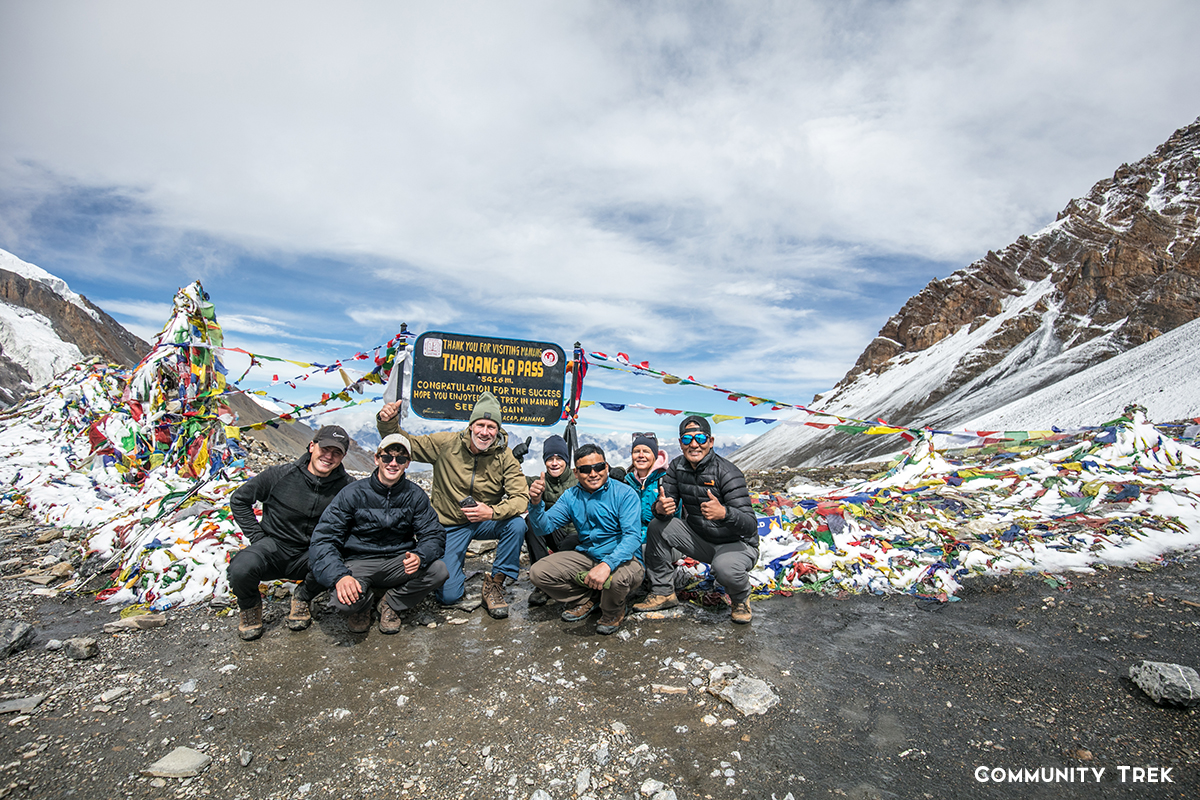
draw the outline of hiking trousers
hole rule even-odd
[[[426,596],[444,583],[448,575],[447,566],[439,559],[427,565],[423,564],[416,572],[409,574],[404,571],[404,554],[393,557],[379,557],[347,561],[346,566],[352,575],[360,584],[363,590],[356,602],[348,605],[339,601],[334,586],[329,589],[329,605],[340,613],[347,614],[369,610],[374,602],[374,591],[385,590],[384,599],[395,612],[401,613],[419,604]]]
[[[678,557],[672,550],[711,566],[712,575],[725,589],[731,601],[739,602],[748,598],[751,591],[749,576],[758,559],[758,548],[745,541],[717,544],[711,543],[698,536],[681,517],[664,521],[657,518],[649,522],[646,547],[646,567],[650,580],[651,594],[668,595],[674,592],[674,562]]]
[[[588,571],[601,562],[577,550],[565,550],[550,554],[536,562],[529,570],[530,581],[550,597],[569,606],[578,604],[595,594],[595,590],[576,582],[575,577],[578,573]],[[644,573],[643,565],[635,558],[620,564],[611,574],[611,587],[600,591],[600,607],[606,618],[613,618],[624,611],[627,596],[635,588],[640,587]]]
[[[307,602],[320,590],[312,590],[316,583],[305,579],[309,574],[308,547],[297,550],[290,549],[268,536],[233,554],[227,567],[227,576],[231,592],[236,596],[239,608],[244,610],[259,606],[262,602],[259,587],[260,583],[277,580],[304,581],[296,590],[295,598]]]

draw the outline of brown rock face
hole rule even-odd
[[[41,283],[0,268],[0,300],[35,311],[50,320],[54,331],[63,341],[74,343],[84,355],[100,357],[108,362],[131,367],[137,364],[150,347],[85,298],[84,303],[95,313],[94,317]],[[0,353],[0,398],[6,405],[16,402],[29,388],[30,374],[23,368]]]
[[[1072,200],[1051,225],[926,286],[889,320],[833,392],[826,394],[817,406],[847,416],[883,417],[896,424],[950,427],[1150,340],[1200,316],[1200,124],[1200,119],[1175,133],[1149,157],[1117,169],[1112,178],[1099,181],[1085,197]],[[735,460],[750,467],[830,463],[836,459],[866,458],[897,449],[895,442],[867,437],[812,437],[788,452],[781,439],[789,434],[777,429],[744,449]],[[956,360],[951,370],[938,369],[938,385],[882,400],[869,388],[884,371],[902,369],[917,382],[948,358]],[[970,334],[941,349],[936,346],[959,333]]]

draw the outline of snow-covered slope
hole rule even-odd
[[[91,356],[98,356],[111,363],[133,366],[149,347],[82,296],[72,291],[64,280],[4,250],[0,250],[0,406],[12,404],[30,390],[46,385],[56,373]]]
[[[1071,201],[1055,222],[941,280],[933,280],[888,321],[839,385],[810,406],[846,418],[886,422],[905,427],[955,428],[1143,344],[1200,316],[1200,120],[1176,133],[1154,153],[1096,184],[1088,195]],[[801,423],[832,421],[803,414],[743,447],[732,459],[745,468],[826,464],[877,457],[906,447],[897,436],[855,436],[806,426]],[[1128,385],[1129,394],[1112,402],[1115,410],[1147,399]],[[1062,416],[1044,420],[1042,426],[1070,424]]]
[[[1200,417],[1200,320],[1194,320],[1160,337],[1027,396],[966,422],[964,428],[991,430],[1048,430],[1052,426],[1071,427],[1095,424],[1119,417],[1130,401],[1144,406],[1150,419],[1165,421]]]

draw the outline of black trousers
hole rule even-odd
[[[237,599],[239,609],[249,609],[261,604],[259,583],[277,580],[305,581],[296,591],[295,598],[308,602],[318,591],[313,584],[305,579],[309,572],[308,549],[292,549],[271,538],[264,538],[233,555],[227,567],[227,576],[231,591]]]
[[[347,561],[346,566],[352,575],[360,584],[363,590],[355,604],[348,605],[338,601],[335,587],[329,587],[330,606],[345,615],[370,609],[374,602],[374,591],[384,590],[384,597],[389,606],[399,614],[418,605],[425,597],[443,584],[449,576],[448,569],[441,559],[421,566],[415,573],[409,574],[404,571],[404,555],[392,557],[380,557]]]
[[[551,532],[548,536],[543,537],[535,533],[527,523],[525,538],[525,543],[529,556],[531,565],[548,555],[551,551],[556,552],[567,550],[573,550],[579,543],[578,534],[572,529],[561,528]]]

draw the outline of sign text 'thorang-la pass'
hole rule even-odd
[[[490,390],[501,403],[503,420],[506,425],[552,426],[561,418],[566,363],[563,349],[552,343],[490,338],[441,332],[426,332],[416,340],[413,361],[411,396],[411,410],[426,419],[467,420],[478,397],[485,390]]]

